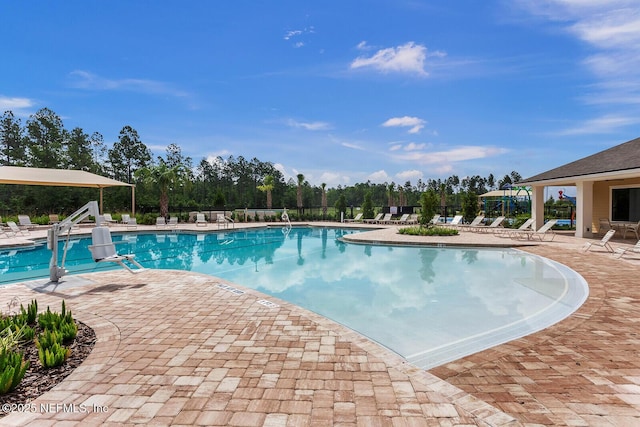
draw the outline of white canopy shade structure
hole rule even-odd
[[[132,201],[132,213],[135,214],[135,185],[122,182],[84,171],[74,170],[40,168],[9,166],[0,166],[0,184],[13,184],[30,185],[84,187],[100,189],[99,205],[101,214],[103,211],[103,189],[107,187],[122,186],[126,186],[131,187]]]

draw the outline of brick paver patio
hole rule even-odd
[[[413,367],[392,352],[331,321],[287,303],[219,279],[190,272],[150,270],[134,275],[122,271],[65,277],[57,287],[44,281],[0,287],[0,308],[17,296],[24,304],[37,297],[40,307],[59,307],[63,298],[76,317],[93,328],[99,339],[90,357],[58,386],[35,401],[34,412],[13,413],[0,419],[0,425],[162,425],[313,426],[532,425],[640,425],[639,259],[617,259],[596,250],[586,253],[579,251],[583,240],[561,235],[552,242],[528,246],[522,249],[562,262],[583,275],[590,285],[590,298],[573,316],[543,331],[425,372]],[[367,239],[380,242],[408,241],[392,227],[369,233]],[[465,232],[458,239],[469,244],[514,243],[487,235]],[[246,292],[239,294],[221,283]]]

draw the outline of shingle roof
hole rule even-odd
[[[519,184],[526,184],[534,182],[566,178],[570,178],[636,169],[640,169],[640,137],[621,144],[597,153],[520,181]]]

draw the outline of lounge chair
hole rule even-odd
[[[129,214],[122,214],[121,219],[121,223],[124,224],[128,224],[131,218]]]
[[[635,245],[635,246],[623,248],[621,247],[615,249],[615,255],[613,255],[617,258],[621,258],[625,253],[630,252],[639,253],[640,255],[640,241],[639,239]]]
[[[29,216],[27,215],[18,215],[18,220],[20,227],[24,227],[23,228],[28,230],[32,229],[36,227],[31,221]]]
[[[363,222],[365,223],[374,224],[378,222],[383,216],[383,213],[378,213],[375,218],[369,219],[364,219]]]
[[[205,228],[208,224],[204,214],[202,213],[197,213],[196,216],[196,220],[195,222],[196,226],[205,226]]]
[[[459,224],[457,227],[462,230],[466,229],[468,230],[472,230],[476,227],[480,225],[484,219],[485,215],[477,215],[472,221],[471,223],[467,224]]]
[[[130,217],[127,222],[126,224],[126,228],[129,229],[137,229],[137,219],[134,217]]]
[[[167,224],[165,218],[163,217],[157,217],[156,220],[156,228],[166,228]]]
[[[532,239],[537,238],[542,242],[546,236],[551,234],[550,242],[555,238],[555,233],[551,228],[557,223],[557,219],[553,219],[548,221],[542,226],[537,230],[525,230],[512,233],[512,237],[517,238],[525,237],[529,240],[534,240]]]
[[[439,214],[437,214],[433,216],[433,217],[429,222],[430,225],[438,225],[441,215]]]
[[[594,242],[588,242],[584,245],[582,249],[586,252],[590,250],[594,246],[599,246],[605,248],[608,252],[613,253],[614,251],[613,247],[609,243],[609,241],[617,231],[613,229],[609,229],[605,234],[600,241]]]
[[[107,225],[116,224],[117,222],[112,217],[110,213],[104,213],[102,216],[102,222],[106,223]]]
[[[478,225],[480,226],[474,227],[475,228],[471,231],[481,232],[485,232],[494,231],[500,227],[501,227],[504,220],[505,220],[505,216],[500,216],[496,218],[495,218],[493,222],[490,224],[486,226]]]
[[[169,221],[167,224],[167,226],[173,228],[177,228],[178,222],[178,218],[176,217],[170,217]]]
[[[455,215],[452,220],[452,221],[448,223],[446,221],[443,225],[443,226],[448,227],[456,227],[460,225],[462,221],[463,217],[462,215]]]
[[[640,221],[636,224],[627,224],[624,226],[623,235],[623,239],[626,238],[627,231],[631,231],[635,234],[636,238],[636,239],[640,239],[639,235]]]
[[[391,212],[386,214],[384,214],[384,216],[375,223],[379,224],[386,224],[390,223],[392,216]]]
[[[49,224],[55,224],[60,222],[59,215],[55,214],[49,214]]]
[[[361,222],[362,220],[363,213],[359,213],[352,219],[346,219],[345,222]]]
[[[144,270],[144,267],[137,262],[134,254],[118,254],[115,248],[116,243],[127,243],[125,242],[113,242],[109,228],[104,226],[95,226],[92,231],[92,245],[88,246],[89,249],[95,262],[99,263],[104,262],[113,262],[118,264],[129,271],[135,273]],[[129,265],[125,264],[125,261],[137,267],[137,270],[133,270]]]
[[[512,235],[516,233],[525,231],[530,229],[534,222],[536,218],[529,218],[522,224],[516,229],[506,228],[499,228],[495,230],[495,234],[499,237],[513,237]]]
[[[19,234],[22,235],[29,235],[30,231],[27,229],[22,229],[13,221],[7,221],[7,226],[8,226],[11,233],[15,236]]]
[[[417,224],[419,223],[418,214],[411,214],[406,222],[407,225],[413,224]]]
[[[395,220],[390,220],[389,223],[394,224],[402,225],[407,223],[410,214],[403,214],[399,219]]]

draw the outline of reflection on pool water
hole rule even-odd
[[[286,236],[280,228],[274,228],[218,233],[175,233],[114,235],[114,240],[122,238],[128,242],[128,249],[145,267],[194,271],[217,276],[306,308],[345,325],[395,351],[417,366],[427,369],[525,335],[552,325],[575,311],[586,300],[588,289],[582,277],[563,265],[513,249],[443,248],[347,244],[338,239],[344,235],[359,230],[295,227]],[[0,251],[0,269],[3,283],[39,277],[48,277],[49,250],[41,246],[27,251]],[[92,263],[88,249],[89,239],[76,239],[67,256],[66,267],[72,273],[105,270],[105,265]]]

